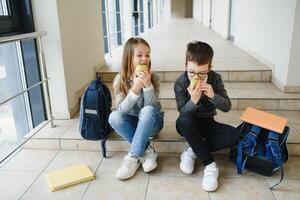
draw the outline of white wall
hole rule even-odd
[[[66,0],[62,1],[46,0],[41,1],[37,0],[32,0],[34,17],[37,32],[43,30],[48,32],[48,36],[44,37],[43,44],[45,50],[48,74],[51,79],[50,84],[50,95],[54,114],[56,118],[69,118],[74,112],[78,110],[78,100],[82,91],[95,76],[95,72],[99,69],[104,60],[103,40],[101,14],[101,1],[95,0]]]
[[[46,0],[42,1],[38,0],[32,0],[32,6],[33,12],[36,31],[47,31],[47,36],[42,39],[43,47],[45,55],[48,75],[50,77],[49,84],[51,102],[53,113],[55,117],[62,118],[69,118],[67,95],[65,77],[62,54],[61,40],[57,7],[56,1],[52,0]]]
[[[212,17],[212,30],[219,34],[224,38],[226,39],[228,35],[228,31],[229,15],[229,0],[213,0]]]
[[[210,1],[212,0],[203,0],[203,22],[202,22],[205,26],[209,27],[210,24],[209,19],[210,21]]]
[[[299,68],[300,62],[300,36],[300,1],[297,1],[296,10],[294,21],[294,27],[291,46],[291,50],[289,66],[287,81],[287,87],[292,87],[291,89],[300,92],[299,88],[300,84],[300,80],[299,76],[300,72],[300,66]],[[297,86],[296,88],[294,87]],[[286,89],[289,90],[288,88]]]
[[[295,12],[296,0],[291,0],[287,1],[281,0],[241,0],[236,3],[237,8],[235,43],[269,66],[273,68],[272,73],[272,80],[276,85],[282,89],[287,83],[287,78],[291,46]]]

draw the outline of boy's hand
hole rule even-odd
[[[201,97],[202,91],[200,88],[200,81],[196,86],[194,90],[192,88],[188,87],[187,89],[191,97],[192,102],[195,104],[197,104],[199,101]]]
[[[144,86],[142,78],[141,78],[136,75],[134,75],[133,81],[133,85],[131,90],[137,95],[138,95],[140,91]]]
[[[203,82],[200,83],[200,88],[206,96],[212,99],[214,97],[214,93],[213,89],[211,85]]]
[[[138,77],[140,77],[142,80],[145,87],[150,87],[152,83],[151,82],[151,73],[152,75],[151,71],[145,70],[143,70],[139,72]]]

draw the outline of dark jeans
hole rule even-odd
[[[176,128],[178,133],[185,138],[192,149],[196,155],[202,162],[204,166],[214,162],[214,158],[211,154],[211,152],[223,149],[235,144],[239,141],[240,135],[238,131],[235,127],[217,122],[212,118],[198,118],[191,114],[183,114],[185,115],[180,115],[176,122]]]

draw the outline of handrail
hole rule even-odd
[[[5,43],[17,41],[32,39],[44,36],[45,36],[48,34],[44,31],[39,31],[41,32],[36,32],[23,34],[8,36],[4,36],[0,37],[0,44]]]
[[[44,53],[42,47],[41,37],[46,35],[48,34],[44,31],[39,31],[41,32],[37,32],[22,34],[10,36],[6,36],[0,37],[0,44],[2,44],[10,42],[15,42],[32,39],[36,39],[37,47],[37,52],[39,64],[39,66],[41,74],[41,81],[17,94],[1,102],[0,101],[0,106],[30,90],[31,89],[41,84],[43,85],[43,89],[42,89],[44,96],[46,110],[48,121],[49,119],[51,123],[51,127],[55,127],[54,123],[53,122],[53,118],[50,99],[48,83],[49,78],[47,76],[46,66]]]

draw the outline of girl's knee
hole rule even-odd
[[[155,119],[155,117],[158,111],[155,107],[148,105],[146,106],[144,106],[141,110],[139,115],[139,119],[142,120],[146,120]]]
[[[124,114],[122,112],[118,111],[113,111],[109,116],[108,123],[109,121],[109,123],[112,127],[119,126],[123,123],[124,120],[123,119]]]

